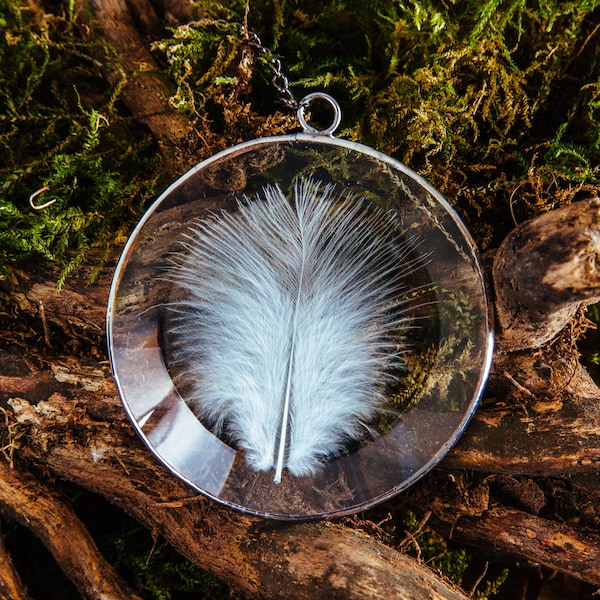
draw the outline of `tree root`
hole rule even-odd
[[[497,333],[499,346],[502,351],[513,351],[541,347],[557,336],[573,318],[581,306],[600,302],[600,270],[597,265],[600,254],[600,198],[590,198],[549,212],[518,227],[503,241],[494,259],[493,273],[496,296],[496,311],[500,329]]]
[[[85,598],[93,600],[135,600],[139,598],[120,578],[114,570],[100,554],[91,536],[69,506],[52,490],[30,475],[7,466],[4,462],[0,460],[0,511],[15,519],[39,537],[55,558],[59,565]],[[10,562],[2,561],[2,582],[13,587],[19,594],[18,581],[14,575],[10,580]],[[8,596],[13,600],[26,596]]]
[[[502,507],[492,507],[480,517],[462,517],[452,528],[452,539],[480,546],[484,545],[499,551],[514,553],[518,547],[518,555],[534,562],[538,562],[594,585],[600,586],[600,535],[578,530],[563,523],[550,522],[545,519],[516,510]]]

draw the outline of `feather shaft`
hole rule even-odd
[[[296,207],[300,229],[301,251],[301,259],[300,270],[298,278],[298,287],[294,304],[293,322],[291,336],[290,355],[283,409],[279,448],[274,479],[274,483],[280,483],[283,469],[287,437],[288,424],[292,387],[292,380],[294,369],[294,363],[296,340],[296,334],[298,326],[299,305],[303,286],[304,272],[306,264],[306,245],[304,239],[303,221],[296,201]]]
[[[294,347],[295,325],[294,327],[291,347],[290,350],[290,356],[286,386],[284,401],[281,427],[280,432],[280,438],[278,450],[278,455],[276,465],[276,470],[274,478],[274,483],[280,483],[283,469],[288,427],[289,411],[291,398],[294,352]],[[294,319],[296,322],[296,314]]]

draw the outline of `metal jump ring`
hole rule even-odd
[[[297,116],[304,133],[322,135],[332,136],[334,132],[338,127],[341,121],[341,108],[335,99],[330,95],[320,92],[317,92],[306,95],[300,102],[297,111]],[[324,100],[330,104],[334,111],[333,122],[326,129],[317,129],[309,124],[306,120],[305,114],[311,103],[316,99]]]

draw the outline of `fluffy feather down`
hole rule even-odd
[[[175,359],[184,366],[182,376],[192,389],[191,405],[199,417],[218,433],[225,430],[243,451],[249,464],[257,470],[275,469],[274,481],[279,482],[284,467],[297,476],[314,473],[326,458],[340,451],[348,441],[358,439],[383,404],[382,383],[390,379],[390,367],[401,363],[398,333],[402,323],[402,309],[389,307],[401,292],[406,271],[401,267],[407,248],[398,242],[398,233],[391,217],[353,198],[336,196],[333,187],[302,179],[295,184],[293,198],[289,201],[278,187],[265,187],[263,197],[239,205],[239,210],[193,225],[171,272],[171,279],[185,291],[185,299],[177,305]]]

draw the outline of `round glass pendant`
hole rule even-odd
[[[461,435],[478,403],[490,367],[493,338],[483,277],[474,243],[455,211],[430,184],[399,162],[368,147],[305,128],[304,133],[259,139],[238,145],[200,163],[174,183],[155,202],[132,233],[116,269],[108,308],[108,335],[111,364],[125,410],[145,444],[169,470],[199,492],[223,504],[248,513],[282,519],[302,519],[342,515],[366,509],[401,492],[439,462]],[[325,332],[324,339],[340,347],[322,349],[316,341],[309,368],[323,373],[324,385],[334,385],[326,397],[303,401],[301,387],[291,376],[307,347],[291,341],[297,334],[280,333],[270,300],[258,299],[251,309],[243,296],[232,305],[227,290],[249,291],[243,278],[215,289],[212,279],[231,276],[222,265],[245,263],[246,248],[223,249],[219,259],[205,249],[226,230],[238,241],[237,222],[257,228],[271,217],[256,221],[251,208],[257,203],[270,210],[279,202],[291,201],[309,182],[334,204],[323,212],[327,220],[341,203],[358,202],[362,208],[352,218],[385,221],[385,253],[363,260],[360,253],[371,252],[376,234],[346,223],[349,234],[320,266],[329,260],[344,260],[362,278],[365,270],[396,256],[402,284],[386,288],[381,314],[401,305],[401,319],[389,316],[384,332],[381,317],[367,325],[369,339],[379,338],[373,356],[390,364],[374,371],[360,400],[369,406],[369,388],[376,399],[367,410],[348,408],[346,418],[327,410],[333,404],[343,412],[349,396],[345,388],[337,392],[328,364],[339,360],[350,373],[340,378],[351,386],[355,372],[352,337]],[[275,359],[265,358],[266,351],[247,351],[246,339],[237,339],[219,310],[234,312],[239,303],[250,314],[244,320],[275,343]],[[322,427],[332,444],[318,447],[298,468],[292,464],[292,438],[301,428],[305,437]],[[261,248],[258,261],[248,257],[248,266],[262,282],[262,263],[277,269],[282,261],[277,252]],[[272,370],[282,393],[267,394],[247,379],[246,369],[254,369],[259,379]],[[273,462],[260,461],[244,427],[266,440]],[[332,295],[335,330],[341,318],[344,282]],[[208,255],[207,263],[183,283],[180,274],[195,270],[190,254]],[[211,309],[193,304],[194,286],[205,288],[197,293],[208,302],[219,291]],[[335,243],[339,223],[335,220],[326,234],[325,250]],[[204,320],[218,321],[225,334],[206,333]],[[396,343],[388,329],[398,327],[398,342],[390,360],[380,356]],[[263,428],[263,420],[279,420],[284,427]],[[308,309],[321,323],[328,312]],[[197,363],[207,360],[215,364],[202,370]],[[362,283],[355,281],[352,289],[362,292]],[[335,263],[327,277],[337,278]],[[220,370],[230,360],[229,371]]]

